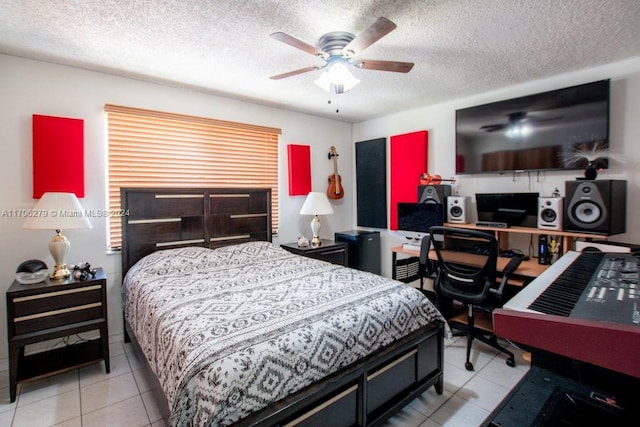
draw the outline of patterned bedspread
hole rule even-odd
[[[125,315],[162,387],[171,408],[171,424],[176,426],[199,425],[227,425],[322,378],[427,324],[445,321],[432,304],[418,291],[402,283],[376,275],[292,254],[268,242],[253,242],[213,250],[196,247],[159,251],[140,260],[128,273],[122,286]]]

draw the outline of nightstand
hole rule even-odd
[[[300,247],[295,243],[280,244],[280,246],[284,249],[295,254],[317,259],[345,266],[348,266],[348,245],[344,242],[335,242],[331,240],[327,240],[321,239],[321,245],[317,247],[313,247],[310,245],[306,247]]]
[[[106,286],[106,278],[102,269],[98,268],[94,278],[82,282],[71,278],[57,281],[47,279],[41,283],[27,285],[14,281],[6,293],[9,352],[10,390],[10,402],[15,401],[17,382],[55,374],[89,364],[104,360],[106,372],[110,373],[108,337]],[[100,337],[46,351],[25,355],[25,346],[62,337],[98,329]]]

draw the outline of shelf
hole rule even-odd
[[[495,237],[499,242],[499,248],[502,250],[510,249],[508,234],[521,234],[538,235],[557,236],[562,238],[561,249],[561,254],[572,249],[572,243],[569,239],[578,240],[576,239],[599,240],[606,240],[608,235],[584,233],[558,230],[546,230],[537,228],[514,226],[505,228],[487,227],[483,227],[472,224],[463,224],[445,223],[446,226],[456,228],[475,230],[493,233]]]
[[[551,235],[567,237],[602,240],[606,240],[608,236],[600,234],[583,233],[557,230],[547,230],[536,228],[528,227],[512,226],[507,228],[485,227],[477,226],[474,224],[467,224],[445,223],[445,226],[459,228],[491,231],[505,233],[534,234],[532,235]]]
[[[23,356],[22,360],[18,367],[18,381],[52,375],[58,373],[66,371],[86,365],[102,361],[105,357],[102,347],[100,339],[95,339],[79,343],[46,351]]]

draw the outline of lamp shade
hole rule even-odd
[[[336,58],[331,60],[327,67],[314,82],[317,85],[327,92],[331,93],[333,88],[335,93],[339,94],[347,92],[361,82],[349,71],[347,62],[340,58]]]
[[[88,228],[92,228],[79,201],[74,193],[48,192],[43,194],[36,205],[33,210],[34,214],[23,224],[23,228],[30,229],[38,229],[61,230]]]
[[[326,215],[333,214],[333,210],[325,193],[321,192],[310,192],[307,196],[300,211],[300,215]]]

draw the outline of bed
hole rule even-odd
[[[143,355],[158,384],[172,425],[325,425],[330,418],[332,425],[378,425],[430,386],[443,393],[442,361],[445,324],[443,317],[419,291],[377,275],[289,253],[270,242],[270,192],[264,189],[122,189],[123,210],[130,215],[123,220],[123,303],[126,335]]]

